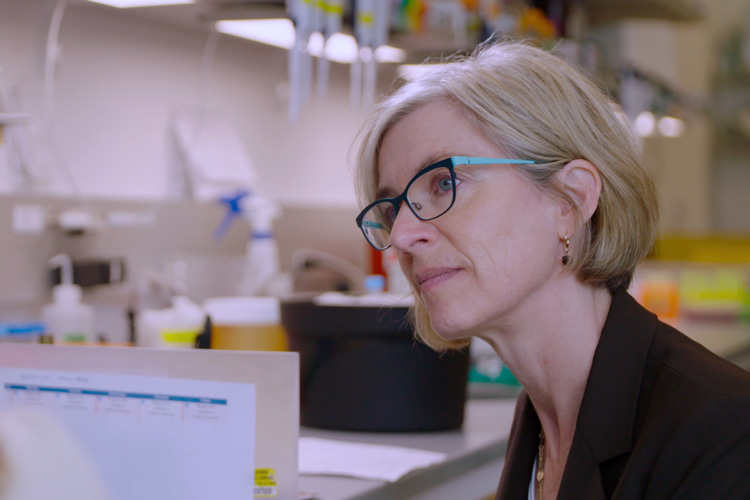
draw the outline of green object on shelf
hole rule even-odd
[[[517,387],[521,387],[521,384],[510,370],[503,364],[501,369],[496,376],[492,376],[486,373],[480,372],[477,368],[477,366],[470,367],[468,377],[469,383],[494,383]]]

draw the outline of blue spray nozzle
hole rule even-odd
[[[242,201],[252,194],[247,190],[238,190],[234,195],[221,197],[219,198],[219,202],[225,206],[227,211],[219,225],[213,234],[213,239],[218,241],[222,239],[226,234],[236,218],[243,215]]]

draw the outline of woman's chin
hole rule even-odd
[[[475,325],[472,317],[459,308],[455,307],[455,302],[441,302],[431,301],[428,299],[423,302],[432,329],[438,337],[446,341],[452,341],[470,338],[472,329]]]
[[[469,337],[468,329],[461,325],[454,322],[442,322],[438,320],[431,320],[432,327],[436,334],[442,339],[448,341],[452,341],[465,339]]]

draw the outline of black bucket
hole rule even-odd
[[[469,362],[468,349],[439,354],[415,339],[407,318],[408,307],[317,306],[309,300],[281,302],[281,320],[289,339],[289,349],[300,353],[301,393],[301,425],[334,430],[392,432],[436,431],[458,428],[463,422]]]

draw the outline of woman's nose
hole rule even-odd
[[[390,243],[396,250],[407,253],[413,251],[416,245],[427,243],[434,238],[435,227],[431,224],[420,219],[414,215],[407,205],[408,202],[404,202],[400,208],[391,230],[390,239]]]

